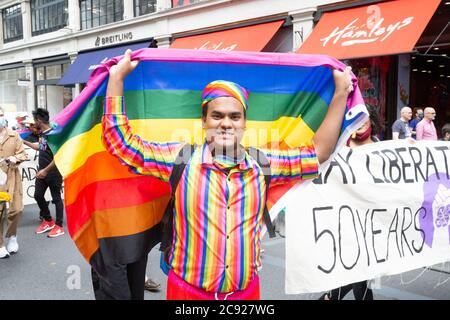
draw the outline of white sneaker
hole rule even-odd
[[[10,238],[6,238],[7,245],[6,246],[7,251],[11,254],[17,253],[19,248],[18,242],[17,241],[17,237],[15,236],[11,236]]]
[[[0,259],[7,258],[9,258],[10,254],[9,256],[9,253],[5,247],[3,246],[4,247],[0,247]]]

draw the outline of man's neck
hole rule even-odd
[[[243,153],[243,148],[239,145],[233,147],[227,148],[216,147],[209,143],[208,142],[208,146],[210,150],[213,157],[218,157],[222,156],[223,157],[225,156],[231,159],[232,159],[236,160],[241,158]]]

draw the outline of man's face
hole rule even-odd
[[[426,108],[425,112],[424,113],[424,117],[427,119],[432,121],[435,120],[435,116],[436,114],[434,109],[432,108]]]
[[[417,109],[417,118],[419,119],[423,119],[424,114],[423,110],[419,109],[418,111]]]
[[[42,122],[39,119],[35,118],[34,119],[34,126],[37,131],[41,131],[42,127],[41,129]]]
[[[412,116],[412,112],[411,108],[404,108],[403,112],[402,113],[403,118],[409,121],[410,119],[411,121]]]
[[[241,103],[236,99],[232,97],[220,97],[209,102],[206,117],[202,118],[203,129],[205,129],[207,142],[214,148],[227,149],[233,148],[240,144],[245,131],[246,123],[244,115],[244,109]]]

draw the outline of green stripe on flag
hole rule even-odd
[[[130,120],[141,119],[197,119],[201,117],[200,103],[201,99],[201,91],[179,90],[173,90],[168,94],[167,90],[151,90],[147,91],[125,91],[125,100],[127,116]],[[291,117],[302,116],[303,121],[315,132],[326,113],[328,106],[316,93],[300,92],[296,94],[280,94],[252,93],[249,98],[249,106],[246,119],[256,121],[274,121],[284,116]],[[103,114],[103,97],[94,97],[88,104],[83,112],[74,120],[66,125],[62,133],[49,137],[49,142],[55,154],[62,144],[73,137],[88,131],[100,122]]]

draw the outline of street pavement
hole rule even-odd
[[[30,205],[25,207],[19,231],[18,238],[20,247],[18,253],[7,259],[0,260],[0,300],[34,300],[38,299],[47,300],[90,300],[94,299],[92,288],[89,265],[80,254],[66,231],[66,235],[56,238],[47,238],[46,234],[37,235],[33,232],[38,225],[38,209],[36,205]],[[429,300],[450,299],[450,262],[429,268],[423,268],[399,275],[383,277],[379,281],[375,281],[374,298],[378,300]],[[260,272],[261,288],[261,298],[269,300],[316,300],[322,293],[291,295],[285,295],[284,290],[285,267],[284,269],[285,243],[284,238],[278,237],[274,239],[264,238],[262,243],[264,250],[262,257],[263,268]],[[159,252],[156,247],[149,255],[149,260],[147,268],[147,275],[161,284],[161,290],[155,293],[151,292],[145,292],[145,300],[165,300],[166,282],[167,278],[159,268]],[[345,299],[353,299],[351,292]]]

